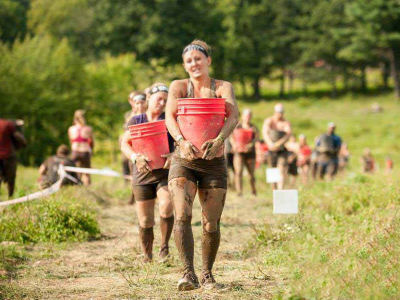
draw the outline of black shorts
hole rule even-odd
[[[71,158],[75,163],[77,167],[87,168],[91,168],[91,154],[88,152],[84,152],[72,151],[71,156]]]
[[[271,167],[277,167],[278,163],[278,162],[282,162],[285,165],[287,165],[287,161],[289,153],[286,149],[285,150],[277,151],[269,151],[269,160],[268,160]]]
[[[228,153],[224,156],[226,157],[227,168],[233,170],[234,170],[234,163],[233,165],[234,154],[232,153]]]
[[[159,181],[159,182],[141,185],[133,185],[132,188],[135,201],[143,201],[152,200],[156,198],[157,196],[157,191],[161,188],[165,186],[168,186],[168,178],[166,177]]]
[[[16,176],[17,164],[17,160],[16,156],[11,156],[11,157],[4,159],[0,159],[0,182],[5,181],[3,182],[8,182],[13,183],[11,182],[15,181]]]
[[[227,169],[225,159],[218,158],[213,160],[207,161],[204,162],[209,170],[210,171],[201,171],[198,169],[196,170],[190,167],[190,162],[183,161],[180,159],[173,158],[170,167],[168,181],[177,178],[183,177],[191,181],[197,185],[201,189],[212,189],[216,188],[227,189],[228,184],[227,175]],[[196,165],[195,161],[193,164]]]

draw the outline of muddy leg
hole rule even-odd
[[[178,249],[184,269],[184,274],[182,279],[178,283],[178,290],[190,290],[198,287],[198,280],[194,270],[194,241],[191,223],[193,202],[196,194],[197,188],[196,184],[183,177],[181,177],[170,180],[168,188],[173,205],[175,218],[174,231],[174,237],[177,249]]]
[[[240,197],[242,195],[243,183],[243,174],[244,162],[243,158],[240,154],[236,153],[235,152],[233,161],[234,165],[235,183],[235,188],[237,192],[237,193]]]
[[[277,184],[277,189],[279,190],[283,190],[285,186],[286,179],[288,175],[288,169],[287,158],[282,156],[283,157],[279,157],[278,160],[277,166],[280,171],[281,175],[281,179]]]
[[[256,163],[255,159],[251,158],[247,159],[246,159],[245,163],[250,177],[250,182],[253,196],[257,194],[255,182],[256,182],[255,175],[255,167]]]
[[[136,209],[139,221],[139,231],[140,239],[142,247],[144,254],[144,261],[146,262],[151,261],[153,256],[152,252],[154,237],[153,227],[154,225],[154,215],[155,199],[151,200],[137,201]]]
[[[167,186],[164,186],[157,191],[157,197],[159,200],[160,222],[161,236],[161,241],[160,254],[161,258],[166,259],[169,254],[169,241],[171,236],[174,223],[173,208],[172,202],[169,195]]]
[[[199,196],[202,209],[203,232],[202,241],[202,256],[203,260],[202,281],[201,279],[202,284],[211,284],[216,283],[211,272],[220,244],[220,220],[224,205],[227,191],[224,189],[217,188],[215,189],[199,189]]]

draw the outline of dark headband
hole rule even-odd
[[[194,50],[197,50],[201,52],[207,57],[209,56],[207,52],[204,47],[203,47],[199,45],[193,44],[189,44],[191,45],[186,46],[183,51],[182,55],[184,55],[186,52]]]
[[[168,87],[164,85],[161,85],[157,86],[151,89],[149,92],[150,95],[154,94],[158,92],[164,92],[168,93],[169,91]]]

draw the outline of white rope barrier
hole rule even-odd
[[[122,174],[111,169],[98,169],[80,168],[60,165],[58,172],[60,176],[59,180],[51,186],[45,189],[16,199],[0,202],[0,207],[20,203],[26,202],[42,198],[53,194],[60,190],[62,182],[65,178],[67,178],[75,183],[80,183],[77,179],[65,172],[72,172],[86,174],[101,175],[111,177],[119,177],[127,179],[132,181],[132,177],[127,175],[122,175]]]

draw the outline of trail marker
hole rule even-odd
[[[267,183],[279,183],[277,182],[281,181],[281,174],[279,169],[277,168],[267,168],[266,171],[266,175]]]
[[[297,214],[298,212],[298,190],[274,190],[273,193],[273,213],[276,214]]]

